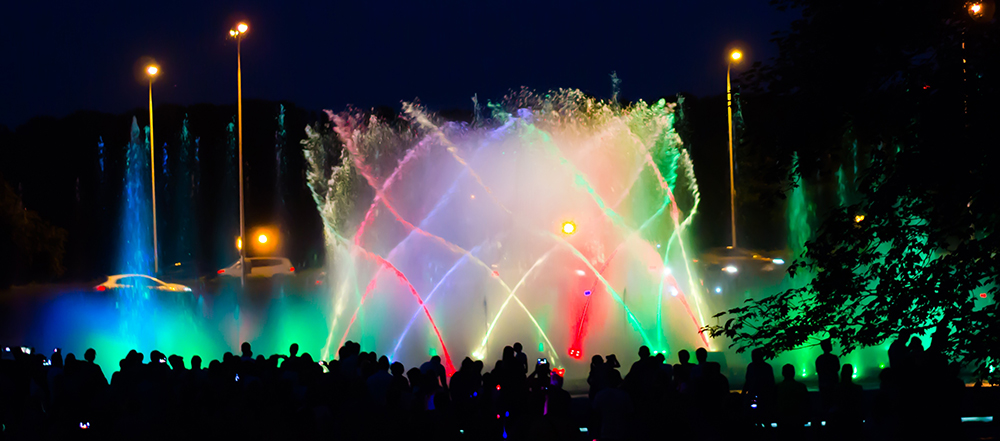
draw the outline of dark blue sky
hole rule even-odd
[[[146,87],[134,74],[137,59],[151,55],[162,65],[162,74],[153,89],[157,103],[235,103],[235,43],[228,38],[228,31],[241,16],[252,26],[243,46],[244,97],[291,101],[309,109],[342,109],[348,103],[363,107],[385,104],[398,108],[400,101],[418,98],[434,110],[471,106],[470,97],[477,92],[482,100],[500,98],[506,90],[526,86],[539,90],[570,86],[604,97],[610,96],[609,72],[618,71],[624,98],[650,98],[685,91],[701,95],[724,92],[725,48],[733,42],[744,42],[751,60],[766,60],[777,52],[769,39],[772,31],[786,29],[794,14],[777,12],[763,0],[630,1],[544,0],[513,2],[451,1],[170,1],[92,2],[60,1],[12,1],[0,6],[0,123],[13,127],[36,115],[63,116],[80,109],[119,113],[145,105]]]

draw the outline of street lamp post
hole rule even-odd
[[[730,73],[732,64],[739,61],[742,57],[742,53],[738,50],[733,50],[730,55],[730,59],[727,66],[727,100],[728,122],[729,157],[730,175],[731,222],[732,247],[734,250],[737,246],[736,223],[735,194],[736,196],[734,177],[733,134],[732,101],[732,97]]]
[[[238,116],[238,159],[239,163],[238,170],[239,187],[240,231],[240,242],[242,243],[245,236],[244,207],[244,188],[243,171],[242,148],[242,96],[241,65],[240,48],[242,36],[248,31],[248,25],[242,22],[237,25],[235,30],[230,30],[230,35],[236,39],[237,43],[237,64],[238,98],[237,110]],[[246,279],[246,270],[245,247],[240,246],[240,253],[241,283],[241,288],[245,289]]]
[[[146,70],[149,78],[149,109],[150,131],[151,175],[152,201],[153,233],[154,274],[158,274],[158,253],[157,230],[156,201],[155,166],[155,148],[153,122],[153,111],[152,84],[154,79],[158,73],[159,69],[157,65],[149,65]]]

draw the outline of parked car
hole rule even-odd
[[[168,283],[147,275],[135,274],[110,275],[105,282],[95,286],[95,290],[100,291],[104,291],[120,289],[128,289],[141,288],[166,292],[191,292],[192,289],[184,285],[173,283]]]
[[[282,257],[251,257],[246,259],[250,267],[247,277],[264,277],[269,278],[285,276],[293,276],[295,269],[288,258]],[[241,277],[241,270],[240,261],[238,260],[229,267],[218,270],[217,273],[220,277]]]

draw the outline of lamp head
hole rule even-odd
[[[735,62],[737,62],[742,58],[742,54],[741,51],[737,50],[733,50],[730,55],[731,60]]]
[[[248,26],[245,22],[241,22],[236,25],[235,29],[230,29],[229,33],[231,37],[237,37],[247,32],[248,30]]]
[[[150,65],[146,67],[146,72],[150,77],[157,75],[159,71],[159,67],[155,65]]]

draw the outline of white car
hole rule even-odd
[[[293,276],[295,269],[288,258],[280,257],[254,257],[245,259],[249,262],[250,270],[247,275],[249,277],[265,277],[269,278],[277,276]],[[236,277],[240,277],[241,271],[240,261],[237,261],[229,267],[217,271],[218,276]]]
[[[184,285],[173,283],[167,283],[150,276],[138,274],[123,274],[109,276],[105,282],[94,287],[96,291],[104,291],[118,289],[141,288],[166,292],[191,292],[192,289]]]

